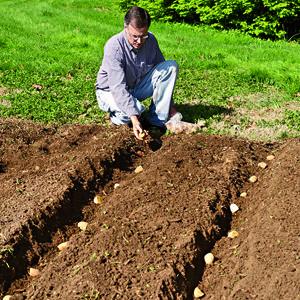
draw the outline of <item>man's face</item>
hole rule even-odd
[[[129,25],[125,26],[125,30],[127,35],[128,40],[130,44],[133,48],[138,49],[142,47],[148,37],[148,27],[137,28],[135,27],[130,23]]]

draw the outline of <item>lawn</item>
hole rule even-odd
[[[206,120],[205,132],[210,133],[225,134],[262,140],[272,140],[299,136],[300,128],[300,45],[294,42],[281,41],[277,42],[259,40],[233,31],[227,32],[220,32],[207,27],[195,27],[185,24],[170,24],[153,22],[150,29],[156,36],[166,59],[174,59],[179,63],[180,71],[174,96],[174,100],[186,121]],[[95,78],[100,65],[105,41],[112,35],[123,29],[123,12],[119,10],[117,1],[104,1],[100,3],[85,0],[79,1],[64,0],[58,1],[0,1],[0,116],[24,118],[46,123],[105,123],[104,115],[97,107],[94,90]]]

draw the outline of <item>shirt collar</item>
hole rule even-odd
[[[123,33],[123,36],[128,47],[130,51],[134,51],[134,53],[136,49],[133,48],[133,47],[129,42],[127,38],[127,35],[125,29],[124,29],[122,33]]]

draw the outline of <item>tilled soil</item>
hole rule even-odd
[[[204,299],[300,299],[299,248],[299,213],[298,204],[300,184],[299,168],[300,152],[299,140],[288,140],[283,143],[263,143],[218,136],[178,134],[174,136],[152,137],[148,142],[138,142],[127,127],[107,127],[92,125],[67,125],[59,127],[49,127],[18,120],[0,120],[0,195],[1,199],[0,266],[0,295],[13,295],[12,299],[193,299],[194,288],[198,286],[205,294]],[[212,252],[216,258],[213,264],[206,267],[203,258],[207,252]],[[235,239],[227,238],[227,232],[234,229],[240,234]],[[236,203],[240,209],[233,215],[230,210],[231,203]],[[89,222],[84,232],[76,225],[81,221]],[[57,246],[67,240],[69,246],[61,252]],[[30,267],[39,270],[38,276],[29,276]],[[250,175],[256,175],[259,180],[253,184],[249,182]],[[267,162],[267,168],[263,169],[257,166],[260,161]],[[276,157],[271,161],[265,160],[270,153]],[[139,173],[134,172],[139,165],[144,169]],[[247,197],[240,197],[241,192],[247,191]],[[97,205],[93,200],[95,195],[100,201]]]

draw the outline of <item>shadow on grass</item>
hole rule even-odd
[[[192,122],[193,123],[200,119],[206,120],[214,116],[222,115],[227,114],[231,114],[233,111],[233,109],[224,107],[223,106],[207,105],[197,104],[193,105],[187,104],[175,104],[176,108],[183,116],[183,120],[188,122]]]

